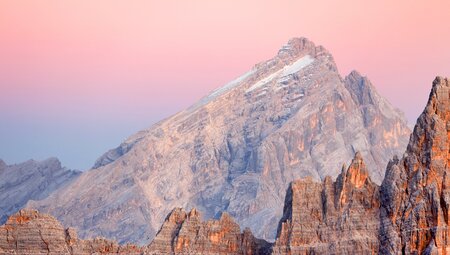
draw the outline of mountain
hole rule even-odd
[[[282,47],[275,57],[257,65],[247,73],[213,92],[189,108],[130,137],[117,148],[108,152],[98,159],[93,169],[85,172],[71,184],[41,201],[30,202],[27,206],[56,216],[63,224],[76,227],[82,237],[104,236],[117,238],[121,243],[128,241],[147,243],[154,237],[167,214],[175,207],[196,208],[205,213],[204,219],[218,218],[226,211],[243,227],[249,227],[258,238],[273,239],[282,210],[286,188],[291,181],[308,176],[320,181],[327,175],[337,177],[340,167],[359,150],[368,165],[368,173],[375,183],[380,183],[389,158],[404,151],[410,131],[402,114],[379,95],[369,81],[357,72],[353,72],[344,79],[339,75],[331,53],[321,46],[317,46],[305,38],[294,38]]]
[[[427,106],[418,119],[405,154],[401,159],[394,158],[388,165],[385,178],[381,186],[381,228],[380,235],[381,247],[380,252],[384,254],[398,254],[401,250],[402,254],[448,254],[450,250],[450,230],[449,225],[450,195],[450,116],[450,81],[445,78],[437,77],[434,82]]]
[[[54,158],[50,158],[40,162],[32,160],[27,161],[23,163],[12,165],[7,165],[0,159],[0,224],[5,223],[8,217],[23,207],[30,200],[40,200],[45,198],[51,193],[63,186],[67,185],[78,177],[82,173],[79,171],[66,169],[62,166],[58,159]]]

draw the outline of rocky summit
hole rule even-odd
[[[8,165],[1,160],[0,161],[0,224],[5,223],[8,217],[16,212],[24,206],[30,200],[40,200],[46,198],[50,194],[59,188],[67,185],[78,177],[81,173],[80,171],[72,170],[62,167],[60,161],[55,158],[51,158],[41,161],[29,160],[20,164]]]
[[[233,216],[242,227],[249,227],[258,238],[274,239],[278,221],[282,214],[282,206],[287,186],[294,180],[308,176],[319,182],[329,175],[335,178],[340,172],[339,168],[359,150],[367,163],[368,174],[375,183],[381,183],[388,159],[404,152],[410,132],[403,115],[378,94],[368,79],[354,71],[344,79],[339,74],[332,56],[326,49],[304,38],[294,38],[282,47],[274,58],[259,64],[245,74],[213,92],[189,108],[130,137],[117,148],[106,153],[98,159],[93,169],[87,171],[65,188],[41,201],[31,202],[26,206],[54,215],[64,224],[78,228],[81,237],[86,238],[99,235],[118,239],[121,243],[129,241],[147,243],[154,237],[166,216],[174,207],[197,208],[203,212],[206,219],[219,218],[224,211]]]

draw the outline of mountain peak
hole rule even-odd
[[[195,218],[193,217],[198,218],[200,217],[200,213],[196,208],[192,208],[188,215],[189,218]]]
[[[366,181],[369,177],[369,174],[366,165],[363,160],[361,153],[359,152],[360,151],[356,152],[354,157],[350,165],[347,170],[346,177],[347,182],[351,183],[352,184],[356,187],[358,188],[364,185]]]
[[[308,39],[304,37],[295,37],[297,38],[292,38],[288,40],[287,44],[283,45],[279,51],[279,53],[282,52],[301,52],[307,50],[313,50],[317,47],[316,46],[313,42]]]
[[[449,120],[449,113],[448,111],[450,107],[449,92],[450,82],[448,78],[437,76],[433,82],[433,86],[429,98],[427,106],[425,111],[429,114],[437,114],[440,118]]]
[[[345,82],[347,89],[348,89],[353,92],[352,95],[359,104],[364,105],[371,104],[372,106],[375,102],[372,93],[373,95],[372,90],[374,90],[373,86],[369,80],[364,76],[357,71],[353,70],[344,78]]]
[[[422,158],[427,168],[438,171],[440,177],[442,176],[447,164],[450,160],[448,150],[448,143],[450,127],[448,124],[450,121],[450,84],[448,78],[438,77],[434,80],[427,104],[424,111],[419,117],[413,133],[411,136],[407,151],[407,155],[413,155]],[[433,155],[434,159],[433,161],[429,155]],[[440,155],[441,159],[436,155]],[[445,157],[446,161],[442,161]]]
[[[278,52],[277,57],[281,59],[288,59],[301,57],[305,55],[309,55],[312,57],[314,57],[325,54],[332,59],[331,54],[322,46],[317,46],[315,43],[304,37],[296,37],[290,39],[287,43],[280,48]]]

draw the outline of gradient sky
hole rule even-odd
[[[402,0],[352,1],[301,1],[273,0],[244,1],[178,0],[151,1],[77,0],[72,1],[46,0],[34,1],[2,0],[0,7],[0,158],[11,164],[33,158],[39,160],[52,156],[60,158],[63,164],[71,168],[88,169],[104,151],[116,146],[129,135],[187,107],[209,92],[245,72],[255,64],[272,57],[289,38],[303,36],[326,47],[332,53],[343,76],[355,69],[368,76],[381,94],[406,113],[410,123],[414,123],[425,104],[432,81],[436,75],[450,76],[450,24],[449,19],[450,1],[443,0],[411,1]]]

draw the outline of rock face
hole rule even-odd
[[[63,167],[57,158],[50,158],[40,162],[32,160],[27,161],[23,163],[9,166],[0,160],[0,224],[5,223],[8,217],[23,207],[30,200],[40,200],[45,198],[51,193],[61,187],[67,185],[78,177],[81,173],[80,171],[70,170]]]
[[[269,254],[270,248],[270,244],[263,240],[257,239],[254,237],[249,229],[245,229],[242,234],[239,226],[227,213],[223,213],[219,220],[211,220],[204,222],[201,221],[199,212],[193,209],[188,213],[178,207],[169,214],[155,238],[148,247],[146,252],[150,254],[244,254]]]
[[[258,238],[274,239],[278,220],[282,214],[282,205],[287,187],[291,181],[308,176],[319,181],[328,175],[336,177],[344,160],[352,157],[356,151],[361,151],[369,167],[369,175],[375,182],[380,183],[389,158],[403,152],[410,132],[402,115],[387,102],[379,96],[368,80],[354,71],[345,80],[341,78],[330,53],[304,38],[297,38],[289,41],[274,58],[255,66],[252,70],[209,95],[191,107],[132,136],[117,148],[107,153],[98,160],[94,169],[86,172],[70,185],[42,201],[29,203],[28,207],[36,208],[54,215],[65,224],[76,227],[83,238],[100,235],[117,238],[120,242],[131,241],[146,244],[154,237],[166,215],[175,207],[196,208],[205,213],[205,218],[218,218],[224,212],[228,212],[243,227],[249,227]]]
[[[386,175],[381,187],[381,229],[380,233],[381,253],[386,254],[450,254],[449,220],[450,198],[449,154],[450,128],[450,84],[448,79],[437,77],[434,82],[427,106],[424,111],[418,119],[405,154],[402,159],[395,159],[390,162],[386,171]]]
[[[92,240],[79,240],[76,233],[72,228],[64,229],[59,221],[49,215],[42,214],[34,210],[22,210],[9,218],[4,226],[0,226],[0,254],[94,254],[143,254],[143,248],[132,245],[120,246],[115,242],[100,238]]]
[[[379,247],[378,237],[379,223],[379,187],[371,181],[367,168],[360,154],[357,153],[348,169],[343,168],[335,183],[328,177],[321,183],[314,181],[310,178],[303,179],[292,182],[287,191],[283,216],[278,227],[277,238],[273,248],[273,254],[377,254]]]
[[[76,231],[71,228],[64,229],[60,222],[50,215],[42,214],[35,210],[22,210],[10,217],[4,226],[0,226],[0,254],[125,254],[217,254],[238,255],[269,254],[271,244],[255,238],[247,228],[242,234],[239,225],[225,212],[219,220],[201,221],[199,212],[194,209],[188,213],[177,207],[168,216],[154,240],[146,247],[141,247],[131,244],[120,246],[117,242],[99,238],[91,240],[82,240],[78,239]]]

